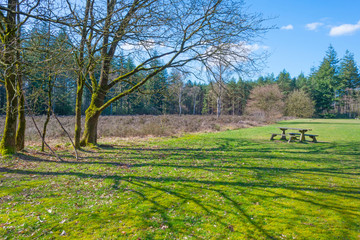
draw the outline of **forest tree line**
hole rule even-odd
[[[219,89],[223,88],[220,113],[224,115],[242,115],[246,113],[246,106],[251,95],[251,91],[256,87],[276,84],[281,92],[277,97],[285,102],[294,91],[300,91],[305,95],[301,98],[310,98],[313,103],[312,110],[308,110],[306,117],[357,117],[360,113],[360,78],[358,68],[353,54],[347,51],[344,58],[338,59],[335,49],[330,46],[323,60],[319,66],[312,69],[309,77],[302,74],[293,78],[285,69],[276,76],[274,74],[262,76],[255,80],[247,81],[232,76],[220,82],[212,81],[190,81],[190,77],[177,70],[169,71],[165,70],[143,85],[140,90],[124,97],[113,103],[103,111],[101,115],[149,115],[172,114],[191,114],[195,115],[218,114],[217,102]],[[75,115],[76,75],[70,71],[64,71],[58,70],[63,66],[57,66],[60,68],[52,70],[59,73],[52,80],[46,79],[43,72],[37,68],[35,73],[30,72],[24,79],[24,92],[35,114],[39,115],[47,113],[49,101],[55,115]],[[121,56],[112,63],[112,70],[127,72],[135,68],[134,60],[130,57]],[[37,41],[45,41],[46,30],[36,29],[31,34],[30,38],[23,43],[29,47]],[[89,106],[91,101],[91,93],[85,88],[82,103],[82,115],[85,111]],[[5,114],[6,98],[4,85],[0,85],[0,108],[1,114]],[[47,58],[41,54],[34,54],[30,53],[25,55],[29,57],[28,62],[40,63],[42,58]],[[121,88],[126,88],[126,83],[121,83],[110,91],[107,97],[111,98],[121,92]],[[50,41],[55,45],[60,43],[67,39],[65,33],[60,33]],[[295,112],[286,112],[282,114],[303,117]],[[298,105],[299,111],[306,106]],[[71,64],[68,63],[67,69],[72,69]],[[47,66],[40,67],[48,70]],[[155,61],[151,64],[159,64]],[[39,45],[46,45],[46,42]]]

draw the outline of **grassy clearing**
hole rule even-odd
[[[80,163],[66,157],[68,151],[61,152],[67,162],[59,162],[45,154],[41,155],[33,149],[12,159],[1,159],[0,172],[0,237],[7,239],[114,239],[118,238],[129,239],[360,239],[360,120],[323,120],[297,120],[282,122],[276,125],[205,134],[131,142],[118,140],[116,145],[108,143],[98,148],[87,149],[81,153],[84,158]],[[314,134],[319,134],[319,143],[290,143],[268,140],[279,124],[283,126],[312,128]]]

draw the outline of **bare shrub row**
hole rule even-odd
[[[175,115],[162,115],[158,116],[148,115],[143,115],[139,116],[101,116],[98,127],[98,137],[135,137],[158,136],[168,136],[177,135],[185,133],[206,132],[211,132],[250,127],[264,124],[263,121],[244,116],[220,116],[218,119],[216,116],[192,115],[185,115],[181,116]],[[47,139],[53,139],[64,138],[66,135],[54,118],[52,118],[49,123],[47,134]],[[30,141],[39,141],[40,139],[35,127],[30,118],[28,118],[27,121],[26,138]],[[74,117],[70,116],[58,117],[69,133],[73,135],[74,129]],[[37,116],[35,119],[38,126],[42,126],[45,120],[45,116]],[[3,132],[4,122],[5,122],[4,117],[0,117],[0,132]]]

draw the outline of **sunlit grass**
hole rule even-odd
[[[308,119],[282,122],[276,125],[216,133],[189,135],[179,138],[166,138],[132,142],[119,141],[115,146],[109,144],[81,152],[83,159],[79,162],[64,156],[65,162],[59,162],[50,156],[38,154],[32,157],[27,152],[12,159],[2,159],[0,167],[0,238],[18,239],[33,238],[48,239],[117,239],[324,239],[360,239],[360,120],[316,120]],[[311,128],[313,134],[318,134],[319,143],[289,143],[278,140],[270,141],[270,133],[279,131],[278,126]],[[70,155],[65,150],[62,155]]]

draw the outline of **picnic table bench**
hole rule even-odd
[[[274,140],[274,137],[278,135],[281,135],[281,140],[287,140],[285,136],[289,136],[289,141],[287,142],[291,142],[292,140],[296,140],[300,135],[300,142],[306,141],[305,140],[305,136],[307,136],[311,138],[313,142],[317,142],[317,141],[316,137],[319,135],[311,134],[304,134],[308,131],[312,131],[312,129],[298,128],[281,127],[277,127],[283,132],[281,133],[272,133],[270,140]],[[298,133],[286,133],[287,130],[296,130],[300,132]]]

